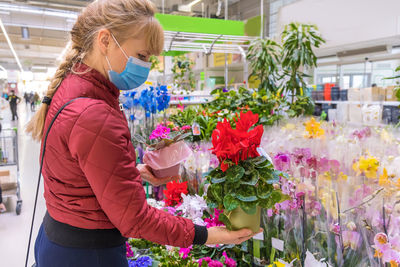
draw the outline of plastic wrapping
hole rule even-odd
[[[191,150],[185,142],[181,141],[170,145],[159,150],[155,150],[151,151],[147,150],[143,158],[144,163],[151,167],[154,175],[159,178],[171,176],[175,176],[179,175],[180,164],[185,160],[192,154]]]

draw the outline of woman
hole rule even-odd
[[[252,237],[252,231],[245,229],[232,232],[220,227],[208,228],[195,225],[189,220],[172,216],[147,205],[144,190],[142,186],[142,178],[156,185],[167,182],[177,177],[168,177],[160,181],[156,179],[145,165],[135,165],[136,158],[125,116],[120,110],[118,101],[119,91],[138,87],[147,79],[150,55],[161,53],[163,46],[163,30],[154,16],[155,9],[149,0],[98,0],[87,6],[77,20],[71,32],[71,41],[70,48],[49,86],[43,105],[29,124],[27,130],[36,140],[43,139],[43,131],[49,127],[50,122],[61,106],[70,100],[79,97],[86,97],[75,101],[64,109],[52,127],[48,138],[43,170],[44,183],[47,212],[37,238],[35,246],[35,258],[38,267],[89,266],[128,266],[125,254],[125,237],[143,238],[157,243],[183,247],[187,247],[193,244],[238,244]]]

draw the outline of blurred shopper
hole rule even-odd
[[[28,105],[28,104],[30,101],[29,96],[27,92],[25,92],[23,98],[24,96],[24,98],[26,105],[27,107]]]
[[[16,117],[18,121],[17,106],[21,101],[20,97],[16,96],[14,90],[12,90],[7,98],[7,99],[9,103],[12,115],[12,121],[16,121],[15,120]]]
[[[149,0],[97,0],[88,5],[79,16],[71,32],[71,45],[50,84],[41,107],[28,125],[27,130],[37,141],[42,139],[57,111],[70,100],[81,97],[67,106],[54,123],[49,135],[42,173],[44,178],[47,212],[35,242],[35,256],[37,267],[88,267],[128,267],[125,242],[127,237],[142,238],[161,244],[187,248],[193,244],[239,244],[253,236],[252,230],[229,231],[225,228],[200,226],[185,218],[176,217],[148,205],[142,179],[158,186],[178,177],[155,178],[147,165],[135,165],[136,157],[126,119],[119,106],[119,91],[138,88],[146,81],[150,69],[149,56],[161,54],[164,44],[163,30],[155,16],[155,8]]]
[[[0,185],[0,213],[2,213],[6,212],[6,208],[3,202],[2,193],[2,189]]]
[[[32,96],[31,101],[31,111],[34,112],[35,110],[35,105],[37,104],[40,99],[40,98],[37,92],[34,92],[36,93]]]

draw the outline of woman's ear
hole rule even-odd
[[[111,35],[110,31],[106,29],[103,29],[98,32],[97,41],[99,47],[102,54],[105,55],[107,54],[107,51],[110,45]]]

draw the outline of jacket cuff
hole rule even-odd
[[[195,234],[194,238],[193,245],[204,245],[206,242],[208,238],[208,231],[206,227],[207,226],[204,226],[194,225],[195,230]]]

